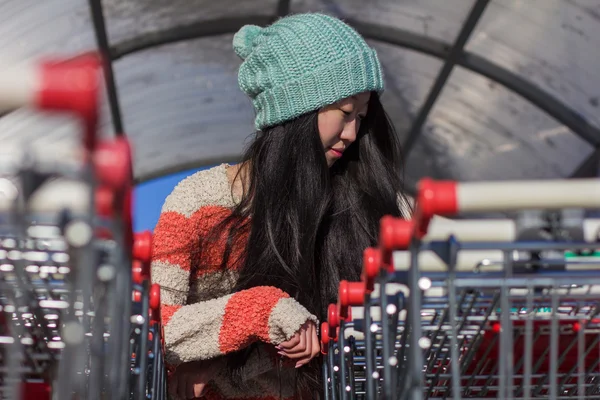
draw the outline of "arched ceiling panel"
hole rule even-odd
[[[597,76],[600,62],[600,2],[596,0],[492,0],[465,48],[525,78],[568,105],[594,125],[600,126],[600,81]]]
[[[84,0],[0,0],[0,55],[2,60],[6,62],[20,62],[46,55],[59,56],[68,56],[80,51],[86,51],[96,47],[93,28],[89,23],[89,9],[88,2]]]
[[[394,123],[396,130],[402,142],[411,124],[413,117],[417,113],[442,65],[442,60],[416,52],[404,49],[391,45],[373,41],[367,41],[376,49],[381,60],[386,82],[386,90],[381,98],[390,117]]]
[[[384,26],[397,27],[430,37],[450,42],[456,37],[469,11],[473,4],[474,0],[453,0],[449,1],[431,0],[371,0],[367,6],[365,0],[292,0],[291,5],[292,12],[310,12],[321,11],[334,14],[342,17],[359,21],[380,24]]]
[[[115,62],[114,66],[116,81],[119,91],[127,134],[133,141],[135,150],[135,171],[137,176],[151,175],[177,164],[187,164],[200,159],[228,158],[241,152],[245,138],[253,131],[253,114],[250,102],[237,87],[237,68],[240,61],[231,49],[232,34],[182,42],[136,53]]]
[[[535,107],[494,82],[458,67],[454,71],[432,111],[415,148],[409,158],[407,167],[410,172],[410,182],[414,183],[416,179],[427,176],[465,180],[535,179],[567,177],[574,171],[584,158],[591,154],[593,148],[568,129]]]
[[[250,103],[238,89],[236,73],[239,61],[232,51],[230,34],[179,42],[129,54],[113,63],[126,133],[132,138],[136,149],[136,177],[148,177],[184,166],[235,158],[240,154],[246,139],[253,131],[253,113]],[[408,173],[412,181],[424,175],[472,180],[568,176],[590,153],[591,148],[569,130],[522,98],[478,75],[456,67],[425,125],[423,136],[409,158]],[[600,4],[595,0],[491,0],[465,49],[531,81],[595,125],[600,126],[597,107],[600,82],[595,76],[600,57]],[[96,48],[88,0],[0,0],[0,62],[15,64],[45,55],[71,55]],[[103,0],[109,39],[113,44],[200,22],[223,18],[274,15],[278,7],[278,0],[225,0],[216,2],[205,0]],[[348,19],[397,28],[449,44],[454,41],[473,4],[474,0],[291,0],[291,12],[326,11]],[[393,46],[371,41],[378,50],[389,82],[383,100],[403,139],[426,96],[444,61]],[[71,147],[77,139],[77,127],[67,119],[34,114],[21,110],[0,119],[0,140],[4,148],[11,142],[33,144],[44,151],[52,147]],[[103,134],[112,134],[110,117],[105,103],[100,124]]]
[[[275,15],[278,0],[153,0],[149,1],[131,0],[103,0],[109,38],[113,43],[141,35],[178,27],[194,23],[222,18],[243,17],[249,15],[262,15],[266,16]]]
[[[41,2],[37,0],[0,0],[0,64],[12,67],[34,60],[46,59],[50,57],[68,57],[96,49],[96,44],[93,28],[88,22],[90,13],[88,2],[84,0],[46,0]],[[16,149],[26,146],[39,155],[69,154],[80,142],[80,127],[72,118],[61,116],[41,114],[22,109],[8,114],[0,118],[0,152],[11,153]],[[104,95],[101,113],[104,126],[111,124],[107,103]]]

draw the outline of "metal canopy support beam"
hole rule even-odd
[[[595,178],[599,176],[600,172],[600,148],[596,148],[574,171],[569,178]]]
[[[291,0],[278,0],[276,11],[276,16],[253,15],[241,17],[222,18],[206,21],[200,21],[190,24],[151,33],[124,41],[112,47],[110,52],[112,60],[116,60],[129,54],[157,46],[193,39],[237,32],[243,26],[249,24],[264,26],[268,25],[275,21],[278,17],[282,17],[289,14]]]
[[[579,113],[569,107],[564,103],[550,94],[544,91],[534,84],[509,71],[483,58],[473,54],[463,54],[463,60],[460,64],[475,72],[480,74],[506,87],[527,100],[567,127],[572,131],[594,147],[600,146],[600,129],[592,125]]]
[[[124,130],[116,85],[114,79],[114,75],[112,65],[112,60],[106,31],[104,15],[101,0],[89,0],[91,15],[94,26],[95,34],[98,47],[103,60],[103,68],[108,97],[110,111],[114,129],[117,136],[124,136]]]
[[[403,145],[403,150],[407,158],[415,143],[427,118],[446,83],[452,71],[458,60],[463,53],[464,46],[472,33],[477,23],[488,5],[489,0],[477,0],[473,6],[454,44],[450,50],[448,55],[426,99],[419,111],[414,121]]]
[[[179,26],[172,28],[147,34],[124,41],[111,47],[111,56],[114,61],[127,55],[154,47],[187,40],[233,33],[237,32],[243,25],[250,24],[264,26],[274,22],[277,17],[273,16],[250,16],[218,19],[209,21],[202,21],[183,26]]]

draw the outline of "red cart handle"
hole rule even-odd
[[[134,234],[133,246],[132,253],[133,258],[140,261],[145,264],[149,264],[151,262],[152,252],[152,241],[153,237],[152,232],[148,231],[142,231]]]
[[[375,248],[366,248],[363,253],[363,268],[362,272],[361,279],[365,284],[365,293],[367,294],[371,293],[374,289],[374,284],[376,276],[377,277],[382,266],[382,259],[380,250]]]
[[[587,209],[596,209],[600,201],[600,180],[596,178],[523,181],[475,182],[436,181],[427,178],[421,180],[418,185],[417,208],[415,215],[417,223],[417,233],[421,239],[426,233],[430,220],[434,215],[451,216],[458,213],[489,212],[507,212],[528,209],[564,209],[568,208]]]
[[[74,114],[81,119],[84,125],[85,133],[83,140],[85,148],[90,152],[94,149],[96,142],[96,128],[98,117],[99,99],[101,87],[101,79],[102,64],[101,57],[96,53],[89,53],[75,58],[59,60],[51,60],[35,65],[27,65],[16,68],[3,68],[0,74],[0,113],[11,111],[18,108],[28,106],[43,110],[69,112]]]
[[[339,316],[346,320],[351,318],[350,313],[350,306],[359,306],[363,304],[366,291],[364,282],[350,282],[342,280],[339,285],[338,301],[339,305]]]
[[[127,138],[123,137],[119,137],[109,141],[104,141],[98,144],[96,151],[94,153],[94,159],[96,174],[99,181],[103,184],[117,191],[123,191],[132,185],[132,161],[131,146]]]
[[[161,312],[160,307],[161,303],[160,294],[160,286],[156,283],[151,285],[149,295],[149,305],[151,313],[151,321],[156,322],[161,322]]]
[[[328,347],[330,339],[329,332],[329,326],[327,322],[322,322],[320,331],[321,337],[321,353],[326,355],[328,351]]]
[[[381,219],[380,224],[379,245],[383,252],[390,252],[398,250],[408,250],[414,230],[414,223],[410,220],[389,216],[385,216]]]

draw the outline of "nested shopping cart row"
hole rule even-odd
[[[147,232],[134,235],[131,222],[132,166],[130,145],[124,137],[101,141],[96,133],[101,89],[101,59],[93,53],[73,58],[0,69],[0,113],[7,113],[25,106],[41,113],[64,114],[78,122],[82,143],[67,156],[35,151],[27,146],[0,149],[4,153],[0,161],[0,399],[52,399],[82,398],[89,399],[166,399],[159,287],[150,283],[151,234]]]
[[[326,399],[358,399],[569,398],[600,398],[600,259],[595,257],[600,220],[585,217],[600,204],[600,181],[595,179],[481,183],[436,182],[427,179],[420,183],[414,219],[408,221],[387,217],[382,220],[378,247],[365,249],[362,281],[340,283],[338,303],[329,306],[328,321],[322,324],[322,342],[325,354],[323,369]],[[470,213],[488,213],[492,212],[511,213],[504,219],[445,219],[437,216],[468,217]]]

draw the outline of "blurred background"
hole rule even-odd
[[[598,176],[600,135],[600,80],[596,75],[600,69],[600,0],[138,0],[0,0],[0,60],[4,63],[17,64],[49,55],[71,55],[99,48],[110,56],[112,72],[102,114],[102,135],[126,134],[134,143],[136,191],[135,230],[153,229],[165,198],[179,180],[195,171],[223,162],[235,163],[253,131],[253,111],[250,103],[237,87],[237,69],[240,63],[231,46],[233,33],[247,22],[263,26],[288,13],[320,11],[340,16],[355,27],[378,51],[386,74],[387,90],[382,99],[405,145],[406,181],[410,191],[422,176],[463,180],[537,179]],[[69,120],[20,111],[0,116],[0,143],[26,143],[44,151],[77,145],[77,129]]]

